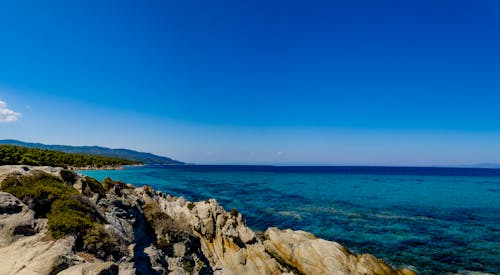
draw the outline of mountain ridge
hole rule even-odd
[[[129,149],[119,148],[115,149],[101,146],[77,146],[65,145],[49,144],[26,142],[13,139],[4,139],[0,140],[0,144],[21,146],[31,148],[46,149],[55,150],[67,153],[80,153],[112,157],[128,159],[129,160],[141,162],[145,164],[153,164],[176,165],[184,165],[185,163],[168,157],[160,156],[150,153],[137,151]]]

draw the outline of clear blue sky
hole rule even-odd
[[[472,1],[293,1],[92,1],[1,1],[0,6],[0,132],[0,137],[48,143],[126,147],[170,156],[184,161],[202,163],[302,163],[392,165],[461,165],[471,163],[500,163],[500,2],[496,0]]]

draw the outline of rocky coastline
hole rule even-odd
[[[69,234],[56,238],[50,232],[47,218],[40,215],[36,208],[28,206],[27,202],[7,192],[0,192],[0,264],[3,274],[417,274],[410,269],[397,269],[368,254],[357,255],[338,243],[320,239],[307,232],[287,229],[269,228],[264,232],[257,233],[247,227],[242,214],[235,210],[227,211],[213,199],[197,202],[192,202],[157,191],[148,186],[138,187],[110,180],[104,181],[97,187],[95,182],[80,174],[71,174],[71,188],[78,190],[78,198],[99,223],[82,238],[77,234]],[[51,175],[68,185],[63,167],[35,167],[14,165],[0,167],[0,188],[6,179],[19,179],[43,173]]]

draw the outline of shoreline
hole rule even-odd
[[[105,183],[89,180],[83,175],[76,174],[76,178],[71,178],[74,187],[87,202],[87,207],[104,218],[97,227],[104,236],[110,236],[116,246],[114,250],[103,256],[91,246],[81,248],[90,260],[83,258],[71,262],[68,269],[75,270],[88,267],[112,269],[122,274],[134,274],[138,271],[149,274],[154,270],[163,273],[176,273],[211,271],[217,274],[289,274],[297,270],[299,274],[338,274],[348,272],[352,274],[416,274],[413,270],[393,267],[370,254],[355,254],[341,244],[316,237],[312,234],[301,230],[281,229],[270,227],[262,233],[253,231],[246,223],[241,213],[234,209],[226,210],[214,199],[207,199],[203,201],[191,201],[158,191],[147,185],[140,187],[110,180]],[[18,240],[13,237],[7,252],[14,250],[21,255],[33,250],[42,251],[55,259],[65,258],[74,259],[73,251],[75,242],[74,236],[70,235],[63,236],[58,240],[48,240],[51,248],[45,249],[47,229],[46,223],[34,216],[34,212],[9,193],[1,193],[4,205],[13,202],[21,207],[24,212],[14,212],[6,216],[5,222],[10,222],[6,229],[17,227],[16,221],[21,221],[20,217],[30,216],[22,224],[39,224],[43,227],[29,229],[34,232]],[[34,268],[41,265],[50,271],[59,268],[40,251],[41,257],[32,258],[0,257],[0,266],[12,267],[20,264]],[[39,171],[61,178],[64,169],[60,167],[37,167],[20,165],[2,167],[1,174],[30,175]],[[27,237],[31,242],[28,247],[21,245]],[[136,249],[130,250],[130,245],[135,245]],[[293,252],[288,249],[295,246]],[[153,228],[152,233],[146,228]]]

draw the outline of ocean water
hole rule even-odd
[[[255,230],[263,230],[272,226],[309,231],[322,238],[338,242],[358,253],[370,253],[397,267],[411,267],[423,274],[440,274],[467,270],[500,274],[500,170],[488,169],[404,168],[386,167],[284,167],[262,166],[194,166],[156,166],[128,167],[124,170],[104,171],[81,171],[85,174],[101,180],[108,176],[114,179],[137,185],[148,184],[158,190],[177,196],[183,196],[190,200],[202,200],[215,197],[226,210],[236,208],[243,214],[249,226]]]

